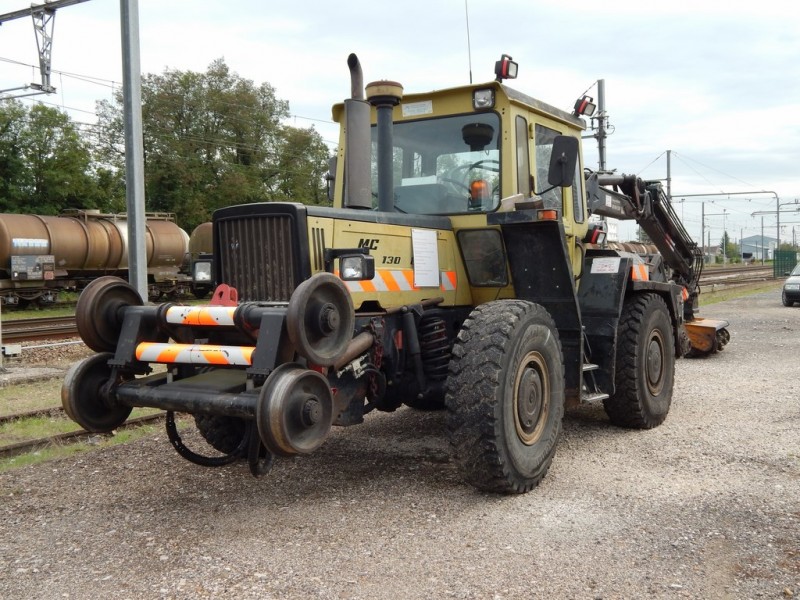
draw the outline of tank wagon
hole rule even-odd
[[[47,304],[55,302],[60,291],[80,291],[92,280],[105,275],[127,278],[128,262],[127,216],[123,214],[104,214],[94,210],[74,210],[55,217],[25,214],[0,214],[0,303],[9,306],[27,305],[32,302]],[[173,215],[165,213],[148,213],[146,220],[146,244],[149,299],[154,300],[166,295],[178,295],[189,292],[192,278],[180,272],[189,248],[189,235],[175,223]]]

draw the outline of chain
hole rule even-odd
[[[370,325],[370,329],[376,341],[374,346],[373,357],[373,365],[376,371],[380,372],[384,350],[383,343],[384,324],[382,319],[376,318],[372,318]],[[376,398],[380,392],[380,386],[378,380],[378,376],[372,372],[370,380],[370,389],[372,398]]]

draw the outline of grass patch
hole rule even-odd
[[[109,434],[93,438],[92,442],[84,440],[76,442],[54,445],[18,456],[0,459],[0,473],[27,466],[64,458],[92,451],[111,447],[138,440],[163,430],[163,423],[147,424],[123,430],[113,435]]]
[[[4,309],[2,312],[2,320],[5,321],[50,317],[58,317],[75,316],[75,306],[74,301],[71,303],[66,303],[62,305],[57,304],[52,306],[41,308],[11,309]]]
[[[38,439],[80,430],[80,426],[68,418],[64,413],[54,416],[42,416],[20,419],[0,424],[0,447],[26,441]],[[145,408],[137,408],[132,411],[130,418],[134,418],[159,413],[159,409]],[[115,436],[121,436],[128,430],[121,430]]]
[[[783,285],[783,281],[772,281],[770,282],[756,283],[728,289],[723,289],[716,291],[702,291],[699,298],[701,306],[722,302],[780,289]]]
[[[29,383],[10,386],[0,388],[0,416],[14,414],[53,407],[61,405],[60,393],[62,382],[61,378],[57,378],[34,383]]]

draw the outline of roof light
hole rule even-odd
[[[487,206],[491,198],[491,189],[488,181],[484,179],[476,179],[469,184],[470,193],[469,208],[479,208],[483,206]]]
[[[473,106],[474,110],[489,109],[493,108],[495,104],[494,90],[490,88],[488,89],[478,89],[473,91]]]
[[[504,79],[515,79],[517,76],[518,64],[511,59],[513,58],[506,54],[502,54],[500,60],[495,63],[495,69],[496,81],[501,81]]]
[[[574,106],[574,110],[573,114],[576,116],[587,116],[591,117],[594,113],[596,109],[596,104],[594,104],[593,98],[584,95],[583,97],[577,100]]]

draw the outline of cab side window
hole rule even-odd
[[[516,141],[517,179],[517,190],[525,197],[529,197],[532,193],[531,185],[527,119],[521,116],[517,116],[515,124],[516,133],[515,137]]]
[[[535,128],[536,189],[534,191],[540,194],[544,202],[545,207],[552,208],[556,208],[563,212],[562,199],[562,189],[557,187],[544,193],[540,193],[549,187],[548,178],[548,172],[554,141],[560,132],[536,123]]]
[[[583,174],[580,163],[580,159],[576,163],[574,179],[572,188],[573,206],[573,213],[575,221],[582,224],[585,220],[584,201],[584,181]]]

